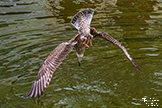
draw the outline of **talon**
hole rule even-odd
[[[91,46],[92,46],[92,42],[93,36],[91,36],[90,45]]]
[[[87,38],[83,38],[86,40],[82,43],[88,48],[90,47],[86,44]]]
[[[86,44],[83,44],[88,48],[90,47]]]

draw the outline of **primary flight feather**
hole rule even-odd
[[[27,95],[24,97],[28,97],[35,98],[38,94],[38,99],[42,96],[46,88],[48,87],[51,80],[52,76],[54,72],[59,66],[62,62],[62,61],[68,53],[70,53],[73,47],[75,48],[77,57],[78,59],[79,67],[84,54],[84,52],[86,47],[89,48],[89,46],[87,45],[90,41],[90,45],[92,46],[92,39],[96,37],[100,37],[109,41],[121,48],[125,54],[133,64],[136,68],[137,70],[141,71],[141,70],[130,55],[129,54],[124,46],[122,46],[120,42],[119,42],[109,35],[103,32],[100,32],[98,31],[94,28],[90,28],[90,24],[93,16],[94,10],[92,9],[86,9],[79,12],[72,18],[71,23],[78,31],[78,32],[70,41],[61,43],[61,44],[56,47],[48,56],[44,62],[38,73],[38,74],[31,89]]]

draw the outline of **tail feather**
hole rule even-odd
[[[81,24],[82,22],[82,21],[86,20],[89,24],[90,25],[93,15],[94,11],[93,9],[88,9],[84,10],[80,12],[79,12],[72,18],[71,23],[75,28],[79,30],[80,25],[83,25]]]

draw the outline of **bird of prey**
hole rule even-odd
[[[31,89],[27,95],[24,97],[28,97],[35,98],[38,94],[38,99],[42,96],[46,88],[48,87],[51,80],[52,76],[54,72],[59,66],[60,65],[67,54],[70,53],[73,47],[75,48],[77,57],[78,59],[79,67],[86,47],[89,48],[89,46],[87,45],[90,41],[90,46],[92,46],[92,39],[96,37],[100,37],[106,39],[106,40],[111,42],[119,47],[125,54],[133,64],[136,68],[137,70],[141,71],[140,69],[133,59],[128,53],[125,47],[121,45],[122,44],[109,35],[103,32],[98,31],[94,28],[91,28],[90,25],[93,15],[94,11],[93,9],[86,9],[79,12],[72,18],[71,23],[78,31],[76,35],[70,40],[68,42],[64,42],[57,46],[48,56],[44,62],[38,73],[38,74]]]

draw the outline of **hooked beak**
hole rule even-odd
[[[83,54],[77,54],[78,61],[79,67],[81,65],[81,61],[83,57]]]

